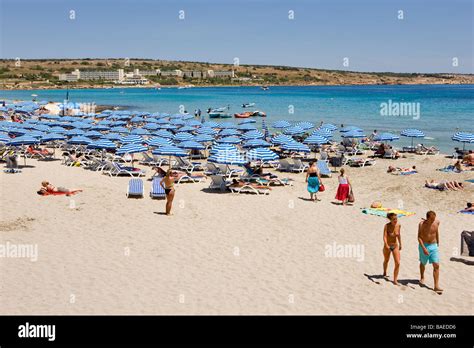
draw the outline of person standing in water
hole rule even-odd
[[[424,285],[424,275],[425,267],[428,262],[433,265],[434,291],[440,294],[444,291],[439,287],[439,228],[440,222],[436,218],[436,214],[433,210],[426,213],[426,219],[423,219],[419,224],[418,233],[419,249],[420,271],[420,284]]]
[[[383,267],[383,277],[387,277],[387,270],[390,257],[390,254],[393,254],[393,258],[395,263],[393,281],[395,285],[398,285],[398,277],[400,265],[400,252],[402,248],[400,229],[401,229],[401,225],[398,222],[398,217],[396,213],[388,213],[386,217],[390,220],[384,227],[383,239],[384,243],[383,254],[384,258]]]
[[[315,161],[314,163],[313,161],[309,163],[309,167],[307,171],[306,176],[305,182],[307,182],[307,189],[310,194],[310,198],[312,202],[321,201],[317,197],[316,193],[320,190],[319,189],[322,184],[319,170],[318,169]],[[314,194],[314,199],[313,197]]]
[[[168,169],[165,176],[161,182],[160,183],[160,184],[165,191],[166,197],[166,215],[171,215],[171,212],[172,204],[175,194],[174,182],[175,178],[173,177],[171,169]]]

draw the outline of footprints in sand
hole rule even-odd
[[[31,224],[31,223],[36,220],[34,218],[26,217],[22,217],[15,220],[13,220],[4,222],[0,222],[0,232],[21,231],[19,230],[23,231],[28,230]]]

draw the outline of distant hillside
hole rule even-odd
[[[235,78],[227,77],[220,78],[214,77],[196,78],[169,76],[145,76],[149,82],[144,87],[159,85],[165,86],[190,84],[198,86],[237,85],[352,85],[375,84],[474,84],[474,74],[455,74],[367,73],[337,70],[328,70],[280,66],[216,64],[212,63],[155,60],[145,59],[37,59],[35,60],[0,60],[0,89],[38,89],[63,88],[67,85],[72,88],[108,87],[113,86],[113,82],[97,80],[71,82],[59,81],[59,74],[69,73],[75,69],[83,70],[112,70],[123,69],[128,73],[135,69],[146,70],[160,69],[162,71],[178,70],[185,71],[227,71],[234,70]]]

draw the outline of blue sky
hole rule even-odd
[[[1,27],[0,56],[4,58],[97,58],[130,57],[232,63],[237,56],[242,64],[266,64],[363,71],[424,72],[448,72],[473,73],[473,2],[469,0],[1,0]],[[179,20],[179,10],[184,10],[185,20]],[[349,67],[342,66],[344,57],[349,58]],[[69,19],[70,10],[75,10],[76,19]],[[403,10],[404,20],[397,19],[399,10]],[[458,58],[458,67],[452,67],[454,57]],[[294,19],[287,18],[290,10],[294,11]]]

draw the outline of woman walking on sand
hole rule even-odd
[[[174,197],[175,193],[174,182],[175,178],[172,174],[172,173],[171,169],[168,169],[164,178],[163,179],[160,183],[160,184],[163,188],[165,190],[166,198],[166,215],[171,215],[172,202],[173,202]]]
[[[344,168],[340,168],[340,175],[338,176],[338,180],[339,184],[335,198],[337,200],[342,202],[342,205],[346,205],[348,201],[349,195],[351,189],[351,185],[349,179],[349,178],[346,174],[345,176],[345,172]]]
[[[310,161],[308,170],[307,170],[305,182],[307,182],[307,189],[310,194],[310,200],[314,202],[319,201],[321,200],[317,198],[317,193],[319,189],[322,184],[320,173],[316,165],[316,162],[311,162]],[[314,199],[313,197],[314,194]]]
[[[383,277],[387,277],[387,270],[390,257],[390,254],[393,253],[394,263],[395,261],[394,274],[393,281],[395,285],[398,285],[398,276],[400,265],[400,252],[402,248],[401,237],[400,232],[401,226],[398,222],[398,218],[396,213],[388,213],[387,216],[390,222],[385,225],[383,238],[384,244],[383,253],[384,257],[383,268]]]

